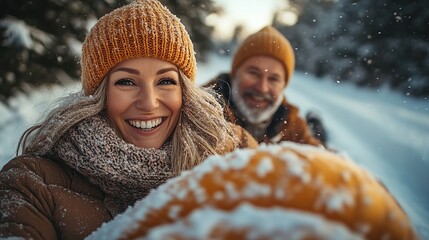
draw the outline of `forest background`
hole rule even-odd
[[[277,0],[277,5],[269,15],[271,24],[279,29],[291,42],[295,50],[296,58],[296,69],[322,78],[327,77],[338,83],[350,82],[364,88],[369,88],[378,91],[386,86],[407,96],[429,99],[429,11],[424,0],[387,0],[383,1],[363,0]],[[109,11],[131,1],[103,0],[84,1],[70,0],[42,0],[36,1],[4,0],[0,12],[0,103],[8,105],[10,99],[20,93],[29,93],[34,89],[45,85],[62,84],[80,80],[80,48],[86,34],[97,19]],[[212,19],[223,19],[226,1],[200,0],[171,0],[162,2],[175,14],[179,17],[189,32],[194,43],[198,61],[204,62],[210,52],[226,55],[232,54],[237,45],[248,33],[245,23],[266,16],[250,15],[241,22],[227,22],[228,27],[233,28],[233,34],[226,36],[215,35],[216,26]],[[249,4],[244,1],[232,1],[244,5]],[[262,6],[266,1],[253,2]]]

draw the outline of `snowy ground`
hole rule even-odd
[[[313,76],[302,73],[295,73],[291,82],[285,93],[291,102],[300,107],[302,115],[311,110],[320,114],[329,134],[329,143],[335,149],[350,156],[350,158],[380,178],[409,215],[422,239],[429,239],[429,181],[429,114],[429,100],[418,100],[402,96],[385,89],[377,91],[363,90],[344,83],[335,83],[330,80],[316,80]],[[72,85],[67,87],[55,87],[35,92],[29,96],[20,96],[12,100],[10,109],[0,104],[0,168],[14,155],[20,134],[32,123],[38,120],[43,113],[52,105],[56,97],[79,89],[79,85]],[[230,63],[230,58],[212,57],[208,63],[199,65],[197,77],[199,85],[207,81],[222,71],[227,71]]]

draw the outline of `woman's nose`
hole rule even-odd
[[[155,89],[152,87],[148,87],[144,86],[138,94],[137,104],[136,104],[138,108],[147,112],[149,112],[155,109],[159,106],[158,96]]]

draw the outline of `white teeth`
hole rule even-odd
[[[260,101],[264,101],[265,99],[265,98],[257,96],[251,96],[255,99],[253,100]]]
[[[139,121],[133,120],[128,122],[132,125],[132,126],[146,130],[148,130],[156,127],[162,123],[162,118],[156,118],[158,119],[154,119],[147,121]]]

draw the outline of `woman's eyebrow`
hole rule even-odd
[[[140,71],[136,70],[138,69],[124,67],[120,67],[120,68],[115,69],[111,72],[124,71],[132,74],[139,75],[140,73]]]
[[[157,72],[157,75],[165,73],[171,71],[178,72],[177,68],[171,67],[170,68],[166,68],[162,69]]]

